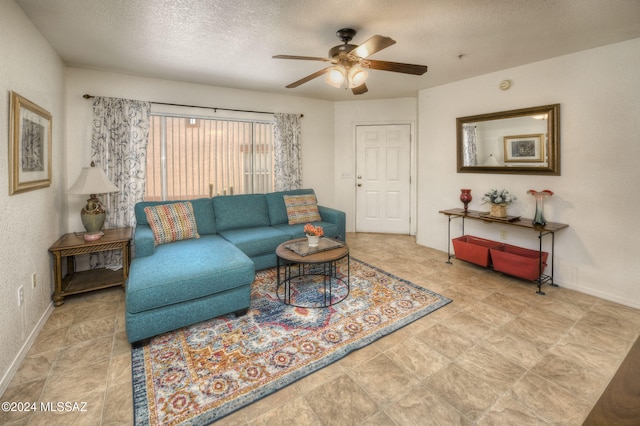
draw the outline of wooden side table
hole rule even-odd
[[[123,228],[109,229],[104,230],[104,236],[96,241],[85,241],[82,234],[68,233],[59,238],[48,250],[54,255],[54,272],[55,288],[53,296],[54,307],[63,305],[65,296],[116,286],[124,286],[128,277],[130,261],[130,242],[132,238],[132,227],[124,227]],[[84,271],[75,271],[74,256],[81,255],[112,250],[122,250],[122,269],[115,271],[103,268]],[[67,261],[67,274],[62,278],[62,260],[65,256]]]
[[[334,248],[329,248],[334,241],[321,237],[319,251],[303,255],[295,252],[287,247],[299,244],[306,245],[305,249],[309,249],[306,238],[299,238],[281,243],[276,249],[277,267],[277,274],[276,293],[278,298],[288,305],[304,308],[325,308],[341,302],[350,294],[350,263],[349,248],[346,243]],[[300,302],[296,302],[292,296],[293,287],[305,287],[305,284],[311,284],[311,287],[322,285],[318,294],[322,297],[313,297],[299,296]],[[346,277],[338,271],[337,262],[347,257]],[[318,267],[316,271],[311,270],[314,266]],[[281,266],[285,267],[281,276]],[[280,293],[281,286],[283,289],[281,298]]]

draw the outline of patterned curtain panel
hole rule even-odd
[[[93,104],[93,125],[91,159],[98,167],[102,167],[110,181],[120,188],[119,192],[100,195],[106,210],[105,228],[135,226],[134,205],[143,200],[146,176],[146,153],[148,140],[150,117],[150,102],[104,97],[95,97]],[[91,255],[90,263],[92,268],[103,267],[117,269],[122,267],[122,258],[120,250],[109,252],[103,252]]]
[[[275,113],[274,119],[274,190],[279,191],[302,188],[302,174],[301,155],[300,138],[301,130],[299,114],[293,114]]]
[[[463,140],[465,141],[463,154],[464,156],[464,166],[478,166],[477,151],[477,141],[476,124],[463,124]]]

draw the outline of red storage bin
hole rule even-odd
[[[452,241],[456,258],[485,267],[489,266],[490,262],[490,248],[501,246],[501,243],[468,235],[452,239]]]
[[[543,252],[510,245],[504,244],[490,249],[490,253],[494,270],[507,274],[530,280],[535,280],[539,278],[540,274],[540,255],[542,255],[542,273],[547,265],[548,252]]]

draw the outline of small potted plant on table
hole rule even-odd
[[[323,229],[320,225],[316,226],[308,223],[304,227],[304,231],[307,237],[309,247],[318,247],[320,237],[324,235]]]
[[[485,194],[482,199],[484,203],[491,203],[491,211],[489,215],[492,217],[501,218],[507,218],[507,213],[506,209],[508,205],[514,202],[517,198],[504,189],[500,190],[492,189]]]

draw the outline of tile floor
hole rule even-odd
[[[348,239],[353,256],[455,300],[451,304],[309,376],[217,422],[223,425],[439,425],[443,424],[480,425],[581,425],[640,332],[640,311],[566,289],[544,286],[547,296],[538,296],[531,284],[458,261],[449,266],[443,252],[419,246],[411,236],[368,234],[349,234]],[[68,298],[62,306],[55,309],[1,401],[87,402],[86,412],[0,414],[0,424],[15,425],[122,425],[133,424],[129,344],[124,333],[124,296],[119,288]]]

